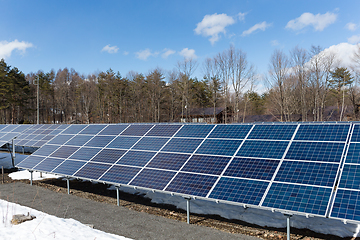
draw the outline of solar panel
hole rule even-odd
[[[352,206],[358,202],[346,199],[357,195],[360,191],[360,136],[360,125],[351,123],[337,124],[290,123],[292,124],[248,124],[226,125],[192,124],[110,124],[54,126],[35,126],[22,133],[26,141],[47,141],[39,134],[52,133],[57,136],[45,144],[37,151],[16,166],[18,167],[92,180],[157,190],[179,194],[254,206],[281,211],[290,211],[300,214],[309,214],[327,217],[360,220],[360,209]],[[15,133],[16,127],[0,126],[0,131],[10,129],[6,134]],[[335,198],[331,195],[336,192]]]

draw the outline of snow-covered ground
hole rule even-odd
[[[39,240],[55,239],[84,240],[94,239],[117,240],[124,240],[129,238],[103,232],[89,227],[73,219],[66,219],[60,218],[26,207],[13,203],[2,200],[0,200],[0,239],[15,240],[22,239],[26,239],[30,240],[34,239]],[[16,214],[22,214],[26,215],[29,214],[37,217],[33,220],[24,222],[18,225],[11,224],[12,216]]]
[[[250,208],[244,208],[239,206],[212,202],[198,199],[196,200],[191,200],[191,212],[201,214],[216,214],[228,219],[236,219],[262,226],[281,228],[286,228],[286,217],[282,214],[278,212],[273,212],[265,210]],[[309,229],[319,233],[336,235],[342,237],[355,237],[360,236],[360,225],[351,223],[345,224],[338,220],[330,219],[319,217],[313,217],[307,218],[304,216],[299,216],[295,215],[291,217],[291,227],[302,229]],[[175,206],[178,208],[186,210],[186,200],[179,196],[172,196],[168,194],[161,193],[130,188],[125,187],[121,187],[121,191],[129,192],[133,194],[138,193],[143,194],[148,198],[152,199],[153,202],[161,204],[170,204]],[[30,175],[27,171],[13,172],[9,176],[15,179],[30,179]],[[59,177],[51,174],[43,174],[43,177]],[[34,173],[33,180],[39,179],[39,173]],[[8,161],[11,162],[10,154],[8,152]],[[2,156],[0,153],[0,167],[2,160]],[[17,161],[22,158],[21,154],[20,157],[16,157]],[[115,188],[111,186],[110,190],[115,190]]]

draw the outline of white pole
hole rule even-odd
[[[37,81],[37,124],[39,124],[39,76],[38,74]]]

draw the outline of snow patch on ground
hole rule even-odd
[[[114,240],[124,240],[129,238],[103,232],[89,227],[73,219],[63,219],[26,207],[13,203],[2,200],[0,200],[0,239],[15,240],[19,239],[38,240],[56,239],[81,240],[95,239]],[[30,221],[25,222],[18,225],[12,225],[10,222],[14,214],[22,214],[27,215],[28,213],[37,217]]]
[[[27,170],[21,170],[21,171],[10,173],[9,176],[10,177],[14,180],[26,179],[30,180],[31,178],[31,173]],[[42,180],[48,178],[58,178],[61,176],[57,175],[44,173],[40,174],[40,172],[33,172],[33,180]]]

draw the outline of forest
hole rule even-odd
[[[3,58],[0,62],[0,120],[1,124],[30,123],[119,123],[144,122],[189,122],[202,121],[216,123],[237,123],[259,121],[338,121],[360,120],[360,90],[358,84],[360,77],[360,44],[351,57],[353,66],[343,66],[335,54],[325,52],[320,46],[313,46],[309,49],[294,47],[288,54],[277,48],[269,59],[268,72],[265,76],[256,72],[256,66],[250,63],[245,52],[232,46],[201,63],[193,59],[182,59],[170,72],[159,68],[154,69],[145,74],[131,71],[124,76],[113,70],[86,75],[80,75],[76,70],[66,68],[48,72],[38,71],[25,74],[15,67],[9,66]],[[200,80],[193,76],[196,69],[201,69],[203,76]],[[263,86],[260,90],[258,86]]]

